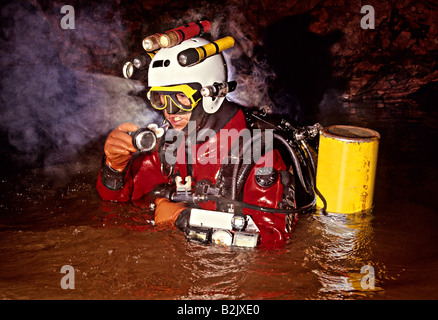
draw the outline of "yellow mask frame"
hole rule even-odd
[[[201,84],[191,83],[193,84],[184,84],[172,86],[157,86],[151,87],[147,95],[153,107],[158,110],[163,110],[167,108],[172,101],[178,108],[184,111],[189,112],[193,110],[197,105],[202,98],[202,95],[200,94]],[[188,99],[189,104],[183,104],[184,97]],[[164,95],[164,104],[161,100],[161,95]],[[185,96],[181,96],[182,93]],[[196,89],[192,87],[197,87]]]

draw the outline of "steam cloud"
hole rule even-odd
[[[69,160],[87,143],[105,134],[123,122],[134,122],[139,125],[145,125],[154,121],[157,116],[148,109],[144,100],[136,95],[144,88],[141,83],[118,77],[89,71],[91,65],[99,52],[110,52],[115,63],[126,58],[127,54],[126,49],[121,40],[114,37],[125,32],[117,15],[108,21],[106,14],[110,8],[105,6],[87,11],[76,12],[76,28],[72,30],[61,30],[59,23],[61,18],[60,7],[53,7],[53,13],[42,12],[39,8],[22,1],[10,3],[1,9],[1,58],[0,63],[2,72],[1,83],[1,130],[6,132],[10,143],[17,151],[14,157],[27,163],[43,162],[46,166]]]
[[[59,23],[63,15],[59,12],[62,4],[55,4],[50,8],[41,9],[36,1],[18,1],[9,3],[1,8],[1,35],[0,42],[1,90],[0,131],[7,135],[9,143],[16,149],[14,157],[27,163],[39,163],[47,165],[68,161],[89,142],[104,136],[122,122],[133,122],[141,126],[158,121],[161,116],[147,107],[145,99],[138,96],[145,89],[141,83],[125,79],[121,76],[121,64],[132,55],[125,40],[129,35],[122,21],[123,9],[110,2],[87,8],[75,8],[75,30],[62,30]],[[237,45],[224,54],[228,63],[229,79],[238,81],[238,91],[230,95],[230,99],[246,107],[273,105],[269,97],[266,80],[276,77],[265,62],[257,60],[254,53],[255,40],[247,37],[245,15],[232,5],[219,11],[214,4],[206,3],[203,7],[180,13],[181,19],[177,20],[169,14],[163,14],[160,18],[175,26],[186,22],[209,18],[214,26],[210,33],[212,40],[228,35],[235,37]],[[113,69],[106,74],[94,66],[100,63]]]

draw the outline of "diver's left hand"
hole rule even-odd
[[[157,198],[155,201],[156,206],[155,213],[155,224],[169,224],[174,226],[177,219],[180,213],[186,208],[182,202],[177,203],[173,202],[166,198]]]

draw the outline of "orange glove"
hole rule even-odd
[[[155,201],[156,206],[155,213],[155,223],[158,224],[165,224],[163,223],[174,225],[180,213],[186,208],[182,202],[178,203],[172,202],[166,198],[157,198]]]
[[[131,156],[136,150],[132,143],[132,137],[125,132],[130,131],[134,131],[138,130],[138,126],[134,124],[130,123],[123,123],[110,133],[106,141],[104,148],[104,152],[106,156],[106,164],[111,167],[111,168],[120,172],[123,172],[131,157]]]

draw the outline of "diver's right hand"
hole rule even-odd
[[[129,162],[131,156],[136,150],[132,143],[132,137],[126,132],[138,130],[138,126],[132,123],[123,123],[110,133],[105,143],[104,150],[106,157],[106,164],[116,171],[122,172],[125,168]]]

